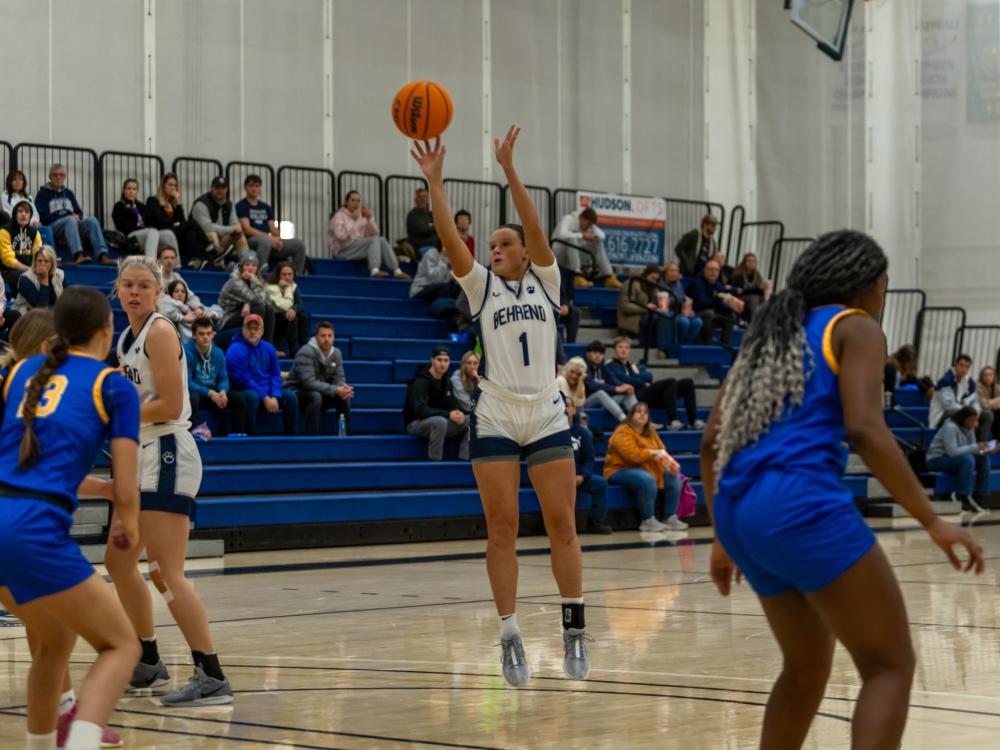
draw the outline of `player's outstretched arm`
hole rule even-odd
[[[428,181],[435,229],[441,241],[443,249],[451,264],[454,275],[460,278],[466,276],[472,269],[474,261],[465,243],[459,235],[448,201],[443,180],[443,166],[446,149],[440,142],[440,138],[436,138],[432,146],[427,140],[422,143],[415,141],[411,154],[420,167]]]
[[[982,573],[984,566],[982,549],[965,530],[947,523],[937,516],[923,488],[895,440],[884,418],[881,387],[884,374],[885,342],[884,335],[878,322],[866,316],[852,315],[840,320],[833,332],[833,350],[840,365],[839,385],[845,423],[850,443],[875,476],[907,511],[926,528],[932,539],[945,552],[955,569],[963,568],[953,549],[956,544],[965,547],[970,556],[963,569]]]
[[[549,244],[547,234],[542,226],[533,200],[522,182],[513,165],[513,149],[521,130],[513,124],[503,140],[495,139],[495,154],[497,161],[504,170],[510,189],[511,197],[524,229],[526,242],[531,262],[543,268],[555,264],[555,256]]]

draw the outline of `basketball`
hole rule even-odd
[[[411,82],[402,87],[395,96],[392,103],[392,118],[397,128],[410,139],[423,140],[434,138],[446,130],[452,120],[453,104],[449,93],[443,86],[431,81],[420,80]]]

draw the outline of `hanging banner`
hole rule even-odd
[[[655,198],[583,191],[576,191],[577,208],[592,208],[598,215],[598,225],[606,234],[605,247],[610,263],[617,266],[641,267],[651,263],[662,265],[664,261],[664,243],[666,220],[666,201],[660,198]]]

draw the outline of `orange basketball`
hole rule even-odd
[[[443,86],[431,81],[420,80],[411,82],[402,87],[394,97],[391,110],[394,123],[399,130],[410,139],[419,140],[431,139],[441,134],[450,124],[453,112],[453,105],[449,93]]]

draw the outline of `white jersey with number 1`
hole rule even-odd
[[[546,268],[530,264],[521,282],[508,282],[476,262],[467,276],[456,279],[468,297],[483,351],[480,372],[486,380],[515,394],[530,396],[549,391],[554,383],[558,336],[557,325],[559,316],[560,272],[556,262]]]

